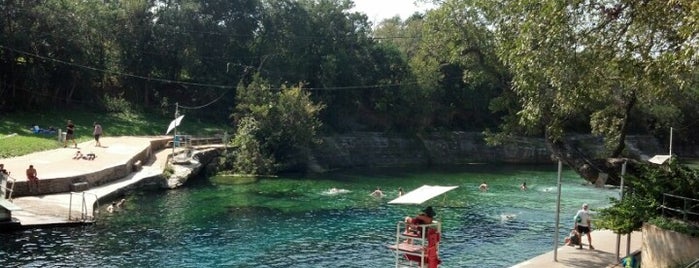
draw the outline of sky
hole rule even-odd
[[[420,12],[424,13],[425,10],[435,7],[431,4],[426,4],[422,3],[416,4],[414,0],[354,0],[355,6],[354,11],[363,12],[368,16],[369,21],[372,21],[375,25],[379,22],[385,19],[390,18],[398,14],[403,20],[407,18],[415,12]]]

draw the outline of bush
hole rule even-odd
[[[664,217],[654,217],[647,222],[661,228],[667,230],[675,231],[681,233],[690,235],[694,237],[699,237],[699,227],[695,224],[676,219]]]

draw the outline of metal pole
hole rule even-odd
[[[174,120],[176,120],[172,122],[176,123],[174,125],[173,133],[172,152],[172,156],[171,161],[175,162],[174,161],[175,156],[175,152],[177,133],[177,125],[176,121],[178,116],[178,102],[176,102],[176,108],[174,116]]]
[[[669,155],[672,156],[672,149],[673,133],[673,129],[671,126],[670,134],[670,138],[669,151]]]
[[[630,248],[631,238],[631,234],[630,232],[627,236],[627,241],[626,256],[629,256],[630,254]]]
[[[72,206],[73,192],[71,192],[70,195],[69,203],[68,220],[71,221],[71,216]]]
[[[627,160],[628,159],[625,159],[622,165],[622,167],[620,179],[620,200],[623,200],[624,196],[624,177],[626,172]],[[616,244],[616,259],[620,259],[620,243],[621,235],[617,233]],[[627,246],[627,250],[628,252],[629,245],[628,243]],[[630,234],[628,234],[628,237],[630,237]]]
[[[554,244],[553,242],[554,248],[554,261],[557,262],[557,252],[559,241],[559,228],[560,218],[561,196],[561,186],[562,162],[559,158],[558,162],[558,166],[557,187],[557,193],[556,214],[555,221]]]

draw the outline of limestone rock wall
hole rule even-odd
[[[644,224],[642,229],[643,237],[642,242],[641,267],[654,267],[661,268],[682,267],[699,258],[699,238],[676,232],[662,229],[650,224]]]
[[[397,135],[375,132],[354,132],[346,134],[324,137],[322,143],[313,148],[310,166],[314,171],[344,168],[369,167],[387,167],[445,165],[458,165],[466,163],[493,162],[525,164],[547,164],[553,162],[543,138],[517,138],[506,144],[499,146],[489,146],[485,143],[483,134],[476,132],[445,132],[433,133],[417,136]],[[631,154],[643,157],[657,154],[662,152],[655,139],[649,136],[630,136],[628,150]],[[604,156],[604,147],[600,138],[588,135],[571,136],[571,141],[581,148],[584,152],[592,157]]]

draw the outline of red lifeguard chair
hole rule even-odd
[[[414,225],[400,220],[396,225],[396,236],[395,243],[387,246],[393,251],[396,263],[395,267],[421,267],[437,268],[441,262],[439,255],[439,251],[442,229],[441,222],[435,220],[428,224],[424,224]],[[459,186],[436,186],[424,185],[408,193],[389,202],[389,204],[420,204],[432,198],[458,187]]]
[[[396,243],[388,246],[394,253],[396,260],[396,267],[421,267],[437,268],[441,261],[438,255],[441,236],[441,222],[434,221],[430,224],[418,225],[413,227],[418,228],[418,232],[406,232],[409,228],[409,223],[401,222],[397,222]]]

